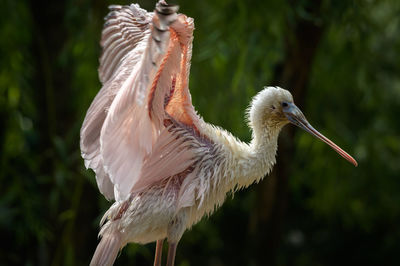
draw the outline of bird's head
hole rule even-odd
[[[356,160],[338,146],[315,129],[311,125],[307,120],[299,108],[294,104],[292,96],[290,92],[278,87],[266,87],[254,97],[248,112],[250,126],[253,128],[255,134],[260,133],[262,136],[265,131],[267,134],[278,134],[282,127],[287,124],[291,123],[299,127],[326,143],[343,157],[354,165],[357,166]]]

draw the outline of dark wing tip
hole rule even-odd
[[[174,13],[178,12],[179,8],[179,6],[177,5],[170,5],[163,1],[161,1],[156,4],[156,9],[155,9],[158,14],[165,15],[165,16],[170,15]]]
[[[155,12],[156,16],[153,19],[153,24],[155,27],[159,32],[163,32],[168,31],[170,25],[177,19],[177,15],[176,13],[179,9],[179,5],[169,5],[164,2],[165,1],[161,1],[156,4]]]

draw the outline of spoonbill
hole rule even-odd
[[[289,91],[276,87],[266,87],[254,97],[248,110],[248,119],[252,134],[252,142],[243,143],[225,130],[205,122],[196,112],[192,104],[188,86],[194,25],[193,19],[177,13],[178,7],[159,0],[154,12],[147,12],[135,4],[123,6],[111,5],[102,33],[101,44],[103,51],[100,58],[99,77],[102,83],[102,87],[87,111],[80,134],[80,146],[86,167],[94,170],[99,191],[109,200],[116,200],[101,220],[100,240],[90,265],[112,265],[120,249],[130,242],[143,243],[156,242],[154,266],[161,265],[162,246],[165,238],[169,245],[167,266],[174,265],[176,247],[185,230],[195,224],[206,214],[210,214],[224,202],[226,194],[248,186],[260,180],[270,172],[275,162],[278,135],[284,125],[291,123],[305,130],[326,143],[356,167],[358,163],[347,153],[312,127],[303,114],[295,104]]]

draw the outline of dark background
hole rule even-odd
[[[190,84],[194,105],[206,121],[222,126],[243,140],[249,141],[251,136],[244,119],[245,111],[251,98],[266,85],[278,85],[291,90],[297,103],[314,126],[354,156],[360,165],[356,168],[341,158],[326,145],[299,129],[287,125],[282,133],[279,143],[278,162],[272,174],[260,183],[229,197],[223,207],[185,233],[178,247],[177,265],[400,265],[400,151],[400,0],[285,0],[260,1],[220,0],[182,1],[177,1],[181,12],[194,18],[196,23]],[[87,108],[101,86],[97,76],[100,35],[108,4],[129,4],[125,1],[64,0],[56,1],[2,0],[0,8],[0,148],[1,152],[0,181],[0,265],[88,265],[97,243],[98,223],[104,212],[110,205],[98,191],[93,172],[84,168],[79,149],[79,131]],[[152,265],[154,244],[145,245],[129,244],[118,257],[116,265]],[[149,10],[153,9],[155,1],[140,1],[141,6]]]

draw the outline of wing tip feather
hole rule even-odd
[[[167,16],[178,12],[179,8],[179,7],[180,6],[171,4],[172,5],[167,4],[165,1],[161,1],[156,4],[155,12],[156,10],[157,14],[159,14]]]
[[[121,5],[110,5],[109,4],[108,9],[112,11],[119,10],[124,6]]]

